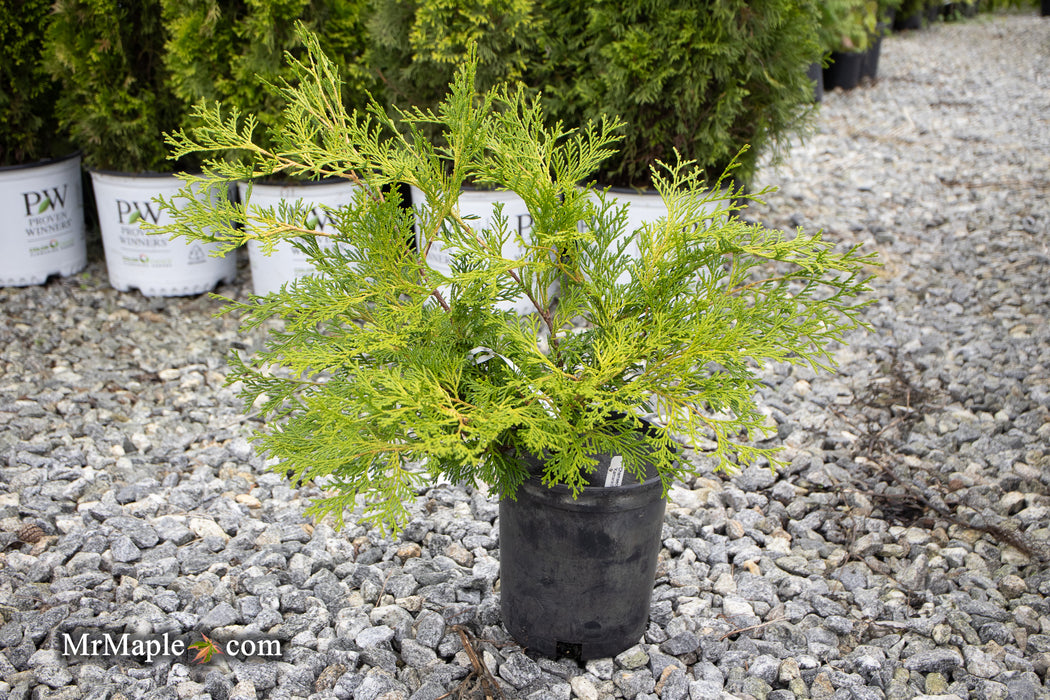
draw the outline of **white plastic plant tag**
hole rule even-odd
[[[524,377],[522,372],[513,361],[501,354],[496,352],[490,348],[482,346],[477,346],[468,353],[474,360],[476,364],[481,364],[498,356],[513,372],[519,376]],[[539,400],[545,411],[552,419],[557,417],[551,406],[549,398],[537,390],[530,383],[529,387]]]
[[[609,468],[607,472],[604,487],[618,487],[622,484],[624,475],[623,460],[622,456],[618,455],[614,455],[611,459]]]

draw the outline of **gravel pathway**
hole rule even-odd
[[[780,366],[768,368],[763,398],[791,466],[774,476],[759,466],[730,477],[708,473],[672,492],[648,632],[638,645],[615,658],[578,664],[532,658],[509,641],[498,620],[497,507],[483,494],[445,485],[421,495],[414,520],[396,541],[354,525],[339,533],[299,515],[316,490],[282,483],[245,440],[255,424],[224,379],[226,350],[258,348],[262,332],[239,337],[234,318],[212,316],[222,305],[207,297],[152,300],[111,290],[98,258],[82,276],[0,293],[0,698],[352,698],[356,700],[484,697],[482,680],[497,683],[506,698],[713,700],[725,697],[891,700],[926,696],[1023,700],[1050,697],[1050,81],[1050,19],[1011,14],[887,38],[877,84],[826,96],[816,133],[761,177],[782,189],[750,214],[778,227],[823,228],[832,239],[878,250],[884,261],[866,317],[872,327],[838,352],[841,368],[831,376]],[[259,643],[253,659],[235,649],[196,665],[190,652],[150,659],[63,655],[78,629],[201,642],[201,633]],[[240,283],[219,292],[241,298],[250,289],[244,262]]]

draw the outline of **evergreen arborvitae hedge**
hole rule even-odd
[[[277,128],[283,100],[267,83],[276,85],[294,78],[287,66],[285,53],[300,57],[305,52],[295,31],[296,22],[300,22],[319,36],[327,55],[335,61],[344,82],[343,99],[351,107],[365,104],[366,90],[376,87],[363,62],[367,37],[364,22],[369,0],[191,0],[163,0],[164,20],[168,33],[165,62],[171,73],[172,89],[187,109],[201,100],[221,102],[225,107],[256,115],[261,127],[259,135],[264,145],[269,142],[267,133]]]
[[[178,127],[186,112],[171,90],[171,82],[164,64],[165,35],[160,0],[57,0],[47,35],[47,58],[49,69],[62,85],[57,104],[57,116],[76,146],[83,150],[85,166],[98,169],[137,172],[170,170],[163,134]]]
[[[813,87],[805,72],[808,66],[823,57],[817,36],[819,10],[814,0],[650,0],[646,2],[603,2],[579,3],[572,0],[537,0],[547,20],[547,47],[535,63],[530,83],[542,89],[549,113],[569,124],[608,115],[620,115],[627,123],[622,153],[603,166],[599,175],[605,184],[639,187],[650,187],[650,167],[655,160],[673,161],[676,148],[684,158],[695,160],[710,182],[716,179],[745,145],[750,145],[734,175],[739,181],[750,181],[760,157],[768,152],[778,153],[790,136],[804,128],[812,108]]]
[[[16,165],[63,154],[59,151],[65,146],[59,143],[58,126],[54,114],[54,103],[57,96],[57,86],[50,78],[43,64],[44,35],[53,0],[0,0],[0,80],[0,166]]]
[[[400,107],[433,107],[443,100],[456,70],[465,61],[470,43],[476,43],[478,57],[477,86],[483,92],[500,82],[516,82],[524,77],[530,62],[543,59],[538,55],[542,31],[546,25],[540,0],[464,0],[440,3],[423,0],[374,0],[368,26],[368,65],[381,79],[386,101]]]

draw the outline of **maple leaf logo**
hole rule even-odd
[[[189,648],[198,650],[193,662],[199,664],[211,662],[211,657],[216,653],[221,655],[223,653],[215,642],[202,633],[203,641],[197,642],[188,646]]]

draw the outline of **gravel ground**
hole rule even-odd
[[[340,533],[299,515],[314,487],[293,488],[271,473],[245,439],[256,424],[224,381],[226,349],[259,347],[262,334],[237,335],[235,318],[212,316],[222,304],[206,297],[155,300],[110,290],[99,258],[82,275],[40,286],[0,292],[0,698],[400,698],[483,697],[482,679],[497,683],[506,698],[655,698],[665,700],[833,698],[871,700],[930,696],[1022,700],[1050,697],[1050,292],[1050,20],[1015,14],[946,25],[885,40],[878,84],[826,96],[816,132],[762,179],[782,189],[750,214],[775,226],[821,228],[834,240],[878,250],[884,261],[866,317],[873,328],[837,352],[841,369],[827,376],[779,365],[767,369],[763,399],[791,465],[775,476],[758,466],[731,477],[706,473],[672,492],[648,632],[640,643],[614,659],[577,663],[531,658],[508,640],[498,621],[497,507],[484,494],[444,485],[422,495],[413,521],[397,541],[353,525]],[[64,657],[64,635],[87,629],[200,641],[202,634],[279,640],[280,656],[228,653],[195,665],[191,653],[150,660]],[[241,298],[251,288],[243,266],[240,284],[219,292]]]

